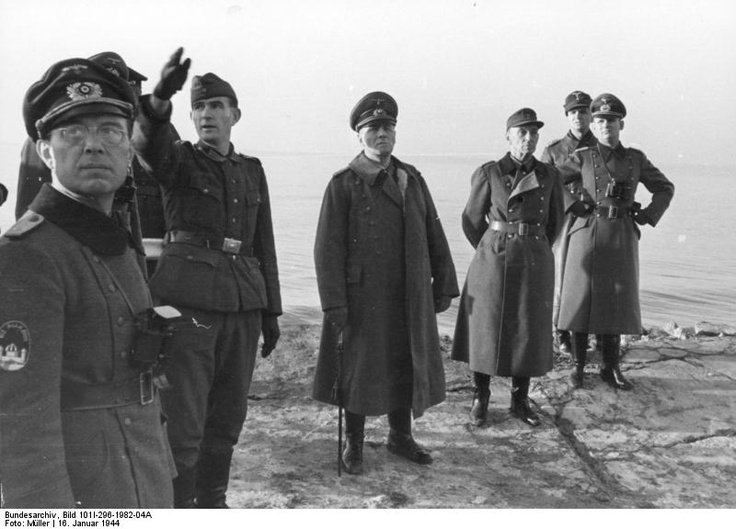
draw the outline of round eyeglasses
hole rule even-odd
[[[75,124],[56,129],[61,139],[70,145],[76,146],[84,144],[87,140],[92,131],[96,131],[96,135],[103,144],[115,146],[120,145],[129,136],[126,130],[114,125],[104,125],[97,127],[89,127],[79,124]]]

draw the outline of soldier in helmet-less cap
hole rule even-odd
[[[595,145],[597,141],[590,128],[591,121],[590,106],[592,99],[587,93],[577,90],[570,93],[565,99],[563,106],[565,114],[570,126],[566,135],[549,143],[545,148],[540,158],[542,162],[557,166],[564,162],[576,149]],[[560,290],[563,272],[564,258],[567,247],[567,230],[574,220],[574,215],[567,214],[565,224],[553,246],[553,250],[555,257],[555,292],[553,310],[553,329],[561,352],[570,353],[570,334],[566,331],[560,331],[556,324],[559,308]],[[577,196],[579,192],[574,183],[568,186],[570,192]],[[576,379],[572,381],[577,384]]]
[[[346,411],[346,447],[341,456],[341,465],[349,474],[361,474],[363,470],[364,425],[366,416],[388,415],[389,431],[387,446],[389,451],[418,464],[432,464],[431,452],[415,442],[412,433],[412,414],[418,418],[428,408],[445,399],[445,382],[435,314],[446,310],[458,292],[455,271],[447,241],[426,182],[417,169],[393,156],[398,110],[397,102],[385,92],[372,92],[361,98],[350,114],[349,123],[358,136],[363,151],[332,177],[325,192],[318,224],[314,251],[318,286],[325,319],[312,397],[320,401],[343,406]],[[344,350],[341,362],[335,357],[338,334],[343,336]],[[335,386],[341,398],[337,401],[333,390]]]
[[[184,86],[190,63],[178,49],[164,67],[153,94],[142,99],[134,143],[163,189],[168,231],[162,257],[150,283],[154,297],[178,308],[188,322],[167,345],[172,360],[166,364],[166,374],[173,387],[164,393],[164,409],[169,419],[168,430],[178,474],[174,483],[175,507],[225,508],[232,455],[246,417],[248,392],[255,364],[259,338],[263,334],[262,357],[267,357],[274,349],[279,337],[278,317],[282,311],[269,193],[265,172],[259,160],[236,152],[230,140],[232,127],[239,122],[242,115],[233,86],[211,72],[191,79],[191,117],[199,139],[198,143],[180,142],[170,133],[171,98]]]
[[[531,409],[528,397],[530,377],[545,375],[552,367],[552,336],[543,322],[551,321],[554,277],[554,263],[551,246],[561,228],[563,217],[563,188],[556,169],[533,158],[542,125],[531,108],[522,108],[508,118],[505,129],[510,151],[501,159],[484,164],[472,174],[470,195],[462,217],[462,225],[467,238],[476,251],[469,268],[459,307],[452,352],[452,359],[468,363],[474,374],[475,390],[470,412],[471,423],[478,426],[487,422],[491,375],[512,377],[510,413],[530,426],[538,426],[541,418]]]
[[[674,194],[674,186],[639,150],[624,147],[619,140],[627,111],[622,101],[612,94],[603,93],[591,102],[592,127],[599,143],[578,149],[559,167],[566,184],[580,185],[587,208],[572,211],[577,217],[570,229],[561,288],[558,327],[572,333],[572,351],[575,358],[578,387],[583,385],[588,333],[600,335],[603,365],[599,376],[616,390],[630,390],[632,385],[621,372],[619,362],[621,334],[640,334],[642,329],[638,287],[638,248],[641,225],[655,226],[666,211]],[[651,203],[643,209],[634,199],[640,182],[652,195]]]
[[[54,182],[44,185],[20,220],[0,240],[0,473],[4,508],[161,508],[173,505],[171,457],[161,420],[162,410],[152,376],[158,349],[138,341],[138,327],[153,307],[130,233],[114,212],[115,194],[125,181],[133,155],[130,137],[137,100],[128,82],[88,59],[68,59],[55,64],[26,93],[23,110],[25,125],[41,159],[50,168]]]

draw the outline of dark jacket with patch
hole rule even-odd
[[[434,300],[458,295],[458,285],[448,243],[427,185],[417,169],[392,158],[396,172],[405,172],[407,183],[404,200],[398,187],[387,173],[361,154],[350,162],[349,166],[332,177],[325,192],[318,225],[314,251],[318,286],[323,309],[348,307],[348,324],[344,331],[344,355],[342,361],[341,389],[346,409],[362,415],[382,415],[401,407],[412,407],[415,418],[445,398],[445,383],[443,363],[440,351]],[[332,390],[338,370],[333,327],[325,320],[315,379],[313,397],[324,402],[336,404]]]
[[[0,450],[0,478],[6,508],[72,508],[76,505],[86,508],[141,508],[170,507],[173,501],[171,457],[162,422],[158,395],[147,405],[140,404],[140,370],[128,363],[135,336],[134,317],[152,304],[127,231],[117,226],[109,217],[74,200],[46,184],[19,222],[0,238]]]
[[[205,144],[177,141],[167,119],[156,119],[148,109],[147,99],[142,99],[144,111],[139,113],[134,145],[162,187],[167,228],[172,232],[188,232],[200,240],[212,241],[211,247],[183,242],[169,242],[165,247],[157,269],[149,282],[154,297],[171,304],[221,312],[236,312],[260,309],[269,314],[280,315],[282,311],[269,193],[265,173],[259,159],[236,153],[233,149],[225,156]],[[238,254],[225,253],[221,250],[223,238],[235,239],[242,243]]]

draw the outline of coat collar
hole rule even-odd
[[[411,173],[405,169],[404,165],[399,160],[393,156],[387,169],[385,169],[369,159],[362,152],[349,163],[348,167],[360,177],[364,179],[367,184],[371,186],[379,186],[398,206],[403,207],[403,198],[399,189],[391,177],[396,171],[402,171],[406,173],[408,178]]]
[[[518,168],[521,168],[523,173],[528,173],[534,170],[534,169],[537,164],[535,158],[533,157],[522,166],[521,166],[512,158],[511,154],[507,152],[505,156],[498,162],[502,175],[515,175]]]
[[[598,142],[590,129],[580,138],[581,139],[576,138],[571,131],[568,130],[567,136],[576,149],[579,148],[594,145]]]
[[[28,208],[37,213],[63,230],[83,244],[89,247],[98,254],[107,256],[124,254],[129,245],[130,240],[128,231],[119,226],[112,218],[97,210],[89,207],[63,194],[48,184],[44,184],[38,194]]]
[[[609,160],[612,154],[615,154],[620,160],[626,156],[626,149],[620,141],[615,148],[611,149],[611,148],[600,143],[598,143],[599,151],[602,157],[605,161]]]

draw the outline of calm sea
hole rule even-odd
[[[736,194],[736,170],[729,168],[678,165],[659,167],[677,186],[672,205],[656,228],[644,227],[640,247],[640,281],[642,314],[645,326],[662,326],[672,319],[682,326],[691,326],[699,321],[736,325],[736,240],[730,227],[734,219],[733,201]],[[321,320],[313,261],[313,242],[323,191],[332,173],[346,165],[351,155],[280,156],[259,154],[268,175],[272,202],[284,306],[290,320],[313,324]],[[453,254],[459,282],[462,286],[473,251],[462,233],[460,215],[466,202],[471,174],[476,167],[492,157],[485,155],[398,155],[404,160],[418,167],[426,179],[442,220]],[[11,198],[0,209],[0,228],[4,230],[12,226],[19,147],[2,146],[3,183],[11,190]],[[452,308],[440,317],[441,332],[452,334],[456,312],[454,303]],[[647,194],[642,188],[637,199],[647,203]]]

